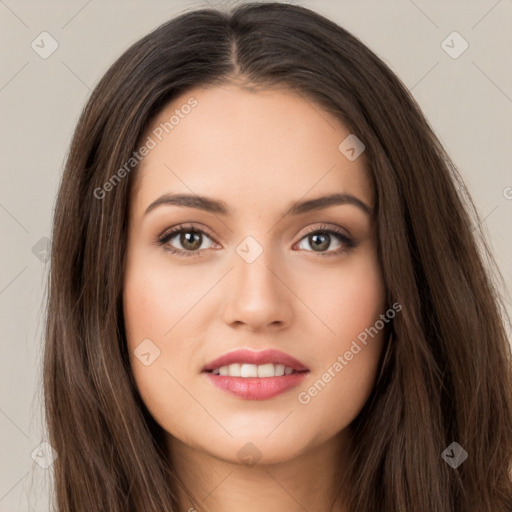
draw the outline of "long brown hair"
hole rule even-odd
[[[288,3],[245,3],[228,12],[206,9],[191,11],[170,20],[130,47],[110,68],[94,90],[81,115],[70,148],[55,209],[44,358],[44,399],[49,442],[59,455],[54,464],[55,503],[58,511],[179,511],[178,490],[180,483],[166,456],[161,429],[147,411],[137,391],[129,366],[122,309],[122,288],[130,188],[136,169],[125,172],[108,193],[97,193],[130,158],[155,115],[177,95],[193,87],[233,82],[245,87],[286,87],[338,117],[366,146],[365,152],[375,189],[379,252],[389,303],[400,302],[403,311],[395,317],[378,378],[369,400],[353,423],[354,448],[348,510],[360,512],[510,512],[512,508],[512,388],[511,353],[504,326],[506,320],[495,279],[499,274],[480,229],[477,213],[454,166],[411,95],[390,69],[365,45],[337,24],[306,8]],[[440,455],[454,441],[468,453],[468,459],[454,469]]]

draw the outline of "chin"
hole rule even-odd
[[[204,447],[205,451],[209,452],[212,456],[230,463],[247,465],[249,467],[257,465],[270,465],[288,461],[293,459],[306,451],[308,446],[305,442],[305,437],[303,432],[296,436],[292,435],[286,429],[279,433],[275,432],[269,435],[268,431],[263,432],[255,430],[253,433],[247,431],[244,435],[236,436],[220,444],[217,437],[212,443],[212,446]],[[213,445],[215,448],[214,452],[210,451]]]

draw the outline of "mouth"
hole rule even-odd
[[[296,359],[289,355],[277,350],[253,351],[244,349],[228,353],[207,364],[202,371],[216,387],[228,393],[244,399],[261,400],[272,398],[299,385],[309,372],[308,368]]]
[[[261,378],[280,377],[293,374],[301,373],[305,373],[309,370],[296,370],[288,366],[281,364],[268,363],[263,365],[233,363],[233,364],[218,367],[211,370],[205,370],[205,372],[215,375],[246,378]]]

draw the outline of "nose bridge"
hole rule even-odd
[[[235,275],[239,285],[248,285],[251,287],[258,288],[257,293],[266,293],[270,292],[274,293],[277,290],[272,290],[277,285],[275,276],[273,272],[280,266],[278,261],[279,257],[274,247],[272,247],[272,237],[268,234],[259,234],[257,235],[248,235],[236,246],[234,255]]]
[[[250,235],[243,239],[236,247],[233,256],[233,264],[234,268],[231,274],[228,295],[228,304],[226,308],[226,321],[231,322],[237,321],[249,324],[267,324],[277,322],[287,322],[289,318],[289,299],[286,287],[283,283],[284,277],[278,278],[282,267],[279,262],[279,254],[271,245],[271,236],[263,235]]]

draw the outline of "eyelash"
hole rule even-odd
[[[338,255],[343,252],[347,252],[356,247],[355,241],[340,230],[324,225],[318,227],[309,231],[301,238],[299,242],[311,234],[318,233],[334,235],[344,246],[334,251],[322,252],[316,253],[322,257],[330,257]],[[214,239],[207,232],[192,225],[185,225],[181,224],[162,234],[156,241],[159,246],[163,246],[177,234],[194,231],[193,232],[202,234],[207,236],[211,239]],[[185,251],[168,246],[163,249],[171,253],[186,257],[201,257],[205,255],[206,249],[191,251]],[[309,252],[316,252],[314,251],[306,251]]]

